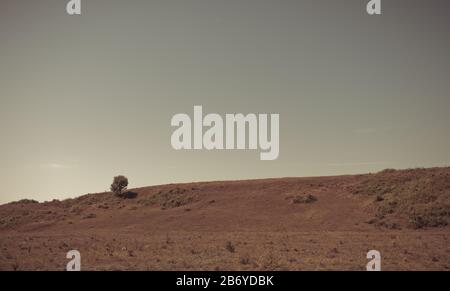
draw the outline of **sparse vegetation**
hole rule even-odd
[[[257,263],[258,267],[258,270],[265,271],[275,271],[283,269],[280,263],[280,259],[275,257],[273,250],[269,250],[269,252],[265,254],[260,257]]]
[[[86,215],[82,218],[85,219],[91,219],[96,218],[96,215],[92,213]]]
[[[293,198],[292,202],[295,204],[305,204],[312,203],[318,200],[317,199],[315,196],[314,196],[310,194],[306,195],[299,195]]]
[[[117,196],[121,197],[123,193],[123,191],[127,189],[128,183],[128,178],[122,175],[120,175],[115,177],[114,178],[110,188],[113,193]]]
[[[440,208],[433,208],[431,209],[427,209],[423,211],[417,210],[409,215],[409,222],[411,227],[417,229],[428,227],[439,227],[448,225],[447,218],[449,215],[448,210]]]
[[[394,217],[401,222],[403,226],[415,229],[429,227],[439,227],[447,225],[450,214],[450,178],[447,173],[440,172],[432,169],[414,169],[402,171],[387,169],[375,175],[371,175],[361,182],[350,189],[352,193],[358,195],[374,196],[376,217],[378,221],[377,225],[389,228],[399,228],[398,224],[391,221]]]
[[[38,204],[39,202],[35,200],[29,199],[23,199],[21,200],[20,200],[16,202],[12,202],[12,204]]]
[[[380,202],[384,200],[384,199],[381,195],[377,195],[375,199],[376,202]]]
[[[240,264],[244,265],[248,265],[250,264],[250,260],[246,255],[244,258],[243,256],[240,260]]]
[[[85,250],[85,270],[295,270],[360,270],[365,267],[364,255],[376,241],[376,248],[390,250],[385,266],[385,270],[449,270],[450,254],[447,247],[450,235],[448,223],[450,219],[450,168],[397,171],[385,171],[375,174],[311,178],[297,178],[167,185],[154,186],[131,191],[123,189],[119,199],[109,191],[88,194],[66,200],[40,203],[24,201],[0,205],[0,270],[55,270],[64,267],[59,259],[54,260],[54,254],[77,248]],[[14,267],[14,262],[20,262],[19,267]]]
[[[228,241],[225,246],[225,249],[231,253],[234,253],[235,251],[235,247],[231,241]]]
[[[175,208],[190,204],[197,200],[197,195],[191,191],[187,189],[177,187],[172,189],[162,190],[149,196],[144,199],[140,199],[138,203],[148,206],[158,205],[162,209],[168,209]]]

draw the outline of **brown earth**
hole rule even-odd
[[[179,184],[132,189],[123,197],[117,197],[110,193],[89,194],[73,199],[40,203],[28,199],[0,206],[0,270],[64,270],[68,261],[65,253],[74,249],[81,252],[83,270],[365,270],[367,262],[366,255],[372,248],[381,252],[383,270],[450,270],[450,228],[447,224],[450,216],[450,168],[430,168],[432,169],[387,170],[374,174],[329,177],[295,178]]]

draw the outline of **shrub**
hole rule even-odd
[[[447,221],[445,217],[437,216],[434,215],[429,213],[424,213],[426,214],[414,214],[410,215],[410,219],[409,221],[411,226],[416,229],[420,229],[428,227],[440,227],[448,225]]]
[[[317,198],[314,196],[310,194],[305,196],[301,195],[297,196],[293,199],[293,203],[296,204],[311,203],[317,201]]]
[[[240,260],[240,264],[245,265],[251,264],[250,263],[250,259],[247,257],[242,257]]]
[[[12,202],[12,204],[16,203],[17,204],[38,204],[39,202],[35,200],[29,199],[24,199],[14,202]]]
[[[236,252],[235,251],[235,247],[232,243],[232,242],[228,241],[226,244],[226,247],[225,245],[226,250],[232,253]]]
[[[112,183],[110,188],[113,193],[117,196],[122,196],[123,191],[126,190],[126,189],[128,185],[128,179],[124,176],[121,175],[114,177],[113,183]]]

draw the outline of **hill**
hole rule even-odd
[[[387,170],[374,174],[303,178],[292,178],[175,184],[132,189],[121,198],[109,193],[89,194],[73,199],[40,203],[30,200],[24,200],[0,206],[0,270],[63,270],[68,260],[64,257],[67,251],[77,248],[82,254],[82,269],[89,270],[339,270],[364,270],[367,262],[366,253],[373,248],[382,253],[382,269],[395,270],[450,270],[450,229],[448,225],[450,214],[450,168],[431,168],[429,169]]]

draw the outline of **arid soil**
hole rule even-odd
[[[432,169],[386,170],[379,173],[349,176],[272,179],[164,185],[130,190],[122,198],[110,193],[89,194],[73,199],[40,203],[28,199],[0,206],[0,270],[65,270],[67,262],[66,253],[70,250],[80,250],[82,270],[365,270],[367,262],[366,253],[373,249],[380,251],[383,270],[450,270],[450,168],[430,168]]]

